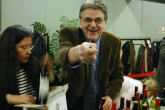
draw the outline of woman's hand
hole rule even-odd
[[[35,104],[35,97],[34,97],[30,95],[14,95],[8,94],[7,98],[8,96],[8,102],[11,104]]]

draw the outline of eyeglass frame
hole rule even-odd
[[[31,51],[34,47],[34,45],[23,45],[25,46],[20,46],[20,47],[23,51],[27,51],[30,50]]]
[[[90,24],[91,24],[93,20],[96,24],[102,24],[104,20],[105,21],[106,20],[99,17],[95,18],[94,20],[89,17],[83,18],[81,17],[80,19],[84,21],[85,23]],[[100,21],[99,22],[99,20],[100,20]]]

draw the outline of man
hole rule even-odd
[[[96,108],[92,108],[88,107],[89,110],[96,110],[99,104],[99,100],[101,97],[105,97],[105,102],[103,105],[103,110],[111,110],[112,102],[116,97],[121,88],[123,80],[123,76],[122,71],[123,69],[120,58],[120,53],[121,43],[119,39],[113,35],[109,33],[102,31],[105,29],[105,25],[107,20],[107,8],[103,2],[95,2],[91,3],[84,3],[81,7],[79,15],[80,21],[80,28],[72,27],[66,27],[61,30],[60,35],[60,46],[55,58],[55,62],[57,66],[62,66],[62,70],[60,76],[60,81],[64,83],[68,83],[69,88],[66,94],[68,107],[69,110],[85,110],[84,105],[89,102],[84,100],[88,95],[86,92],[87,87],[89,84],[89,64],[94,64],[95,74],[96,102]]]
[[[156,74],[157,73],[154,77],[154,78],[157,82],[159,86],[158,91],[158,96],[160,97],[164,97],[164,89],[163,89],[165,86],[164,80],[165,74],[164,75],[165,71],[165,67],[164,69],[165,63],[165,56],[164,58],[165,54],[165,38],[164,36],[160,43],[159,50],[159,55],[160,53],[159,57],[159,61],[157,70]]]

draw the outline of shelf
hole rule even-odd
[[[139,78],[143,77],[152,76],[156,74],[156,72],[149,72],[147,73],[143,73],[130,75],[125,75],[125,76],[133,78]]]

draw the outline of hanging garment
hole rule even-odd
[[[139,49],[138,52],[137,59],[136,60],[136,64],[135,73],[141,73],[141,69],[143,64],[144,64],[144,60],[145,50],[145,46],[142,44],[141,44]]]
[[[124,68],[123,71],[124,75],[129,75],[129,66],[131,65],[128,65],[128,59],[130,51],[130,45],[129,41],[126,41],[122,48],[122,53],[123,51],[122,58],[122,63]]]
[[[130,50],[128,60],[128,65],[130,65],[129,68],[129,75],[136,73],[135,72],[135,52],[134,45],[132,40],[130,40]]]
[[[131,40],[132,41],[128,41],[123,45],[122,50],[123,54],[122,55],[122,61],[124,68],[123,72],[125,76],[126,75],[129,75],[134,74],[135,70],[135,53],[133,41]]]
[[[154,70],[153,58],[152,57],[151,52],[151,48],[150,48],[148,43],[147,42],[146,40],[145,43],[147,51],[147,65],[148,71],[146,72],[150,72]]]

